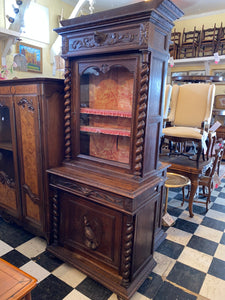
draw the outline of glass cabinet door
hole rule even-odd
[[[10,112],[8,107],[0,104],[0,171],[4,173],[10,180],[14,180],[14,170],[13,157],[12,138],[11,133],[10,116]]]
[[[134,70],[130,70],[121,64],[115,62],[110,64],[98,64],[87,67],[81,63],[79,64],[80,78],[80,148],[80,154],[86,155],[97,158],[122,163],[129,164],[130,160],[131,144],[132,114],[134,91]],[[133,66],[137,65],[134,62]]]

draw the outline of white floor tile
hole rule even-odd
[[[0,256],[2,256],[9,252],[13,250],[14,248],[10,246],[4,242],[0,240]]]
[[[214,255],[215,257],[224,261],[225,261],[225,245],[221,244],[219,244],[216,251]]]
[[[166,239],[167,239],[174,242],[178,243],[185,246],[188,243],[192,236],[192,234],[176,228],[172,227],[171,227],[166,231],[167,235]]]
[[[82,294],[78,291],[77,290],[73,290],[72,292],[67,295],[67,296],[62,299],[63,300],[89,300],[91,299]]]
[[[195,214],[194,215],[191,219],[191,216],[190,218],[189,211],[185,211],[187,210],[183,211],[179,217],[180,218],[184,220],[189,221],[193,223],[200,224],[202,221],[204,217],[203,215]]]
[[[225,199],[223,198],[218,197],[218,198],[213,202],[221,205],[225,205]]]
[[[213,258],[214,257],[209,255],[191,248],[186,246],[180,255],[177,260],[178,261],[191,267],[203,272],[207,273],[208,270],[211,264]]]
[[[29,261],[29,262],[23,265],[20,269],[34,277],[38,280],[38,284],[39,283],[43,280],[50,275],[50,272],[49,272],[45,269],[33,261]]]
[[[137,292],[131,297],[131,299],[129,300],[148,300],[150,299],[141,294]]]
[[[176,261],[176,260],[173,259],[160,253],[156,251],[153,256],[157,264],[153,270],[153,272],[163,277],[167,277],[169,273],[172,269]]]
[[[220,221],[225,222],[225,213],[224,213],[217,211],[213,210],[209,210],[206,215],[206,217],[212,218],[217,220]]]
[[[36,237],[32,239],[23,244],[22,244],[15,249],[18,251],[29,258],[35,257],[41,253],[45,251],[47,243],[46,242],[44,239],[37,237]]]
[[[168,202],[169,207],[170,206],[185,210],[188,206],[188,203],[186,202],[185,201],[182,207],[181,204],[182,202],[179,200],[174,199]]]
[[[82,273],[81,272],[70,265],[66,263],[64,263],[52,272],[52,274],[60,279],[69,285],[74,288],[75,287],[86,278],[86,275]]]
[[[200,291],[200,295],[206,297],[211,300],[220,300],[224,299],[225,291],[225,281],[221,279],[215,277],[211,275],[207,274]]]
[[[205,238],[212,241],[219,243],[221,239],[223,232],[201,225],[199,225],[194,234],[203,238]]]

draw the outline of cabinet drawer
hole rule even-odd
[[[117,269],[119,268],[120,256],[119,252],[121,241],[121,235],[122,217],[121,213],[103,206],[91,202],[79,197],[66,192],[62,192],[59,197],[60,216],[59,241],[60,245],[66,247],[71,250],[78,251],[84,255],[92,257]]]

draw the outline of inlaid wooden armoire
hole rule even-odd
[[[66,62],[64,117],[65,156],[62,165],[48,170],[50,186],[49,217],[50,242],[47,249],[116,293],[119,299],[129,299],[148,276],[155,265],[153,258],[154,248],[162,241],[164,234],[161,228],[163,189],[167,166],[159,163],[159,142],[162,124],[163,98],[167,70],[170,35],[174,20],[182,16],[182,12],[170,0],[153,0],[63,21],[62,26],[55,31],[62,36],[62,55]]]

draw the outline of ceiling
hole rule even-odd
[[[184,12],[184,16],[199,15],[197,14],[207,13],[211,13],[215,11],[217,12],[220,10],[224,10],[225,12],[225,0],[171,0]],[[144,0],[94,0],[95,4],[94,2],[95,11],[98,11],[105,10],[113,8],[143,1]],[[77,5],[78,0],[61,0],[75,7],[76,3]]]

